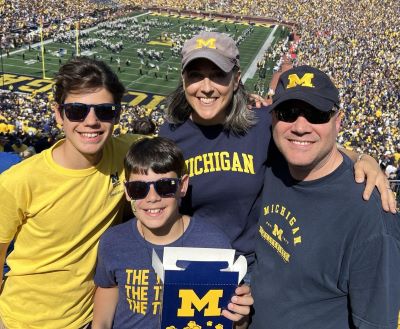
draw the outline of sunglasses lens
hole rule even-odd
[[[178,180],[176,179],[161,179],[155,182],[155,187],[156,191],[161,197],[165,197],[174,195],[176,193],[178,185]]]
[[[63,104],[63,108],[66,116],[70,121],[79,122],[84,121],[89,111],[89,108],[85,105],[87,104],[74,103],[71,103],[67,104]]]
[[[150,185],[154,184],[155,190],[160,197],[168,197],[172,196],[176,193],[179,183],[179,179],[173,178],[165,178],[154,182],[134,181],[126,182],[125,184],[127,191],[128,195],[134,200],[143,199],[148,195],[150,189]]]
[[[119,108],[117,105],[111,104],[99,104],[93,106],[95,109],[95,113],[97,117],[100,121],[111,121],[116,117],[119,112]]]
[[[298,109],[291,108],[290,109],[284,110],[277,110],[276,113],[279,120],[282,121],[290,123],[295,122],[299,115],[300,115],[299,111],[294,111]]]
[[[84,121],[88,114],[91,108],[94,108],[96,116],[100,121],[111,121],[118,116],[120,109],[120,105],[114,104],[101,104],[91,105],[79,103],[66,103],[62,105],[66,116],[70,121],[79,122]]]
[[[300,115],[303,115],[308,122],[312,124],[322,124],[327,123],[335,112],[331,111],[326,112],[315,109],[311,109],[309,108],[305,109],[293,108],[288,109],[277,109],[276,113],[278,120],[286,122],[291,123],[295,122]]]
[[[310,123],[315,124],[323,124],[329,122],[330,119],[332,115],[332,111],[325,112],[321,111],[317,111],[319,112],[310,112],[307,118],[307,115],[306,118]]]
[[[131,198],[136,200],[145,198],[147,195],[149,190],[149,186],[150,185],[145,182],[139,181],[132,181],[126,183],[127,192],[130,197]]]

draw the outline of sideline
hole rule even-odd
[[[257,62],[261,60],[262,59],[264,54],[268,49],[271,45],[272,42],[274,38],[274,35],[278,27],[276,24],[274,28],[257,54],[251,64],[247,70],[244,74],[242,78],[243,83],[245,83],[247,79],[249,79],[253,78],[257,70]]]

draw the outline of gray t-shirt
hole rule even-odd
[[[138,328],[145,329],[159,328],[160,320],[162,285],[158,280],[150,262],[153,248],[162,260],[164,246],[154,245],[144,240],[137,229],[137,219],[132,219],[127,222],[108,229],[100,239],[97,267],[94,279],[96,285],[104,288],[118,286],[119,297],[114,319],[113,328],[122,329]],[[225,234],[214,225],[204,220],[197,220],[193,216],[186,230],[180,238],[167,246],[172,247],[231,248],[229,240]]]

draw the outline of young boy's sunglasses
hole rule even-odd
[[[65,103],[60,105],[61,109],[65,111],[64,112],[68,120],[75,122],[83,122],[89,113],[91,108],[93,108],[95,112],[97,118],[101,121],[105,121],[110,122],[119,115],[121,108],[121,104],[111,104],[107,103],[101,104],[94,104],[72,103]]]
[[[294,123],[301,114],[309,123],[314,124],[323,124],[329,122],[332,116],[339,112],[333,110],[325,112],[326,111],[321,111],[311,107],[280,107],[274,110],[278,120],[290,123]]]
[[[149,182],[143,181],[131,181],[125,182],[125,186],[128,194],[130,198],[135,200],[142,199],[146,198],[149,192],[151,184],[153,185],[155,190],[160,197],[169,197],[174,196],[178,188],[180,180],[179,178],[163,178],[156,181]]]

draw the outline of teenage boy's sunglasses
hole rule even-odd
[[[153,185],[155,190],[160,197],[169,197],[174,196],[178,188],[180,182],[180,178],[163,178],[156,181],[149,182],[143,181],[131,181],[125,182],[125,186],[128,194],[130,198],[136,200],[141,199],[145,199],[149,192],[151,184]]]
[[[95,112],[97,118],[101,121],[105,121],[110,122],[119,115],[121,108],[121,104],[111,104],[107,103],[101,104],[94,104],[72,103],[65,103],[60,105],[61,109],[65,111],[64,112],[68,120],[75,122],[83,122],[89,113],[90,109],[93,108]]]
[[[331,110],[326,112],[318,110],[315,108],[310,107],[306,107],[300,106],[302,107],[280,107],[274,110],[276,114],[278,120],[290,123],[294,123],[301,114],[309,123],[314,124],[323,124],[328,122],[338,111]]]

